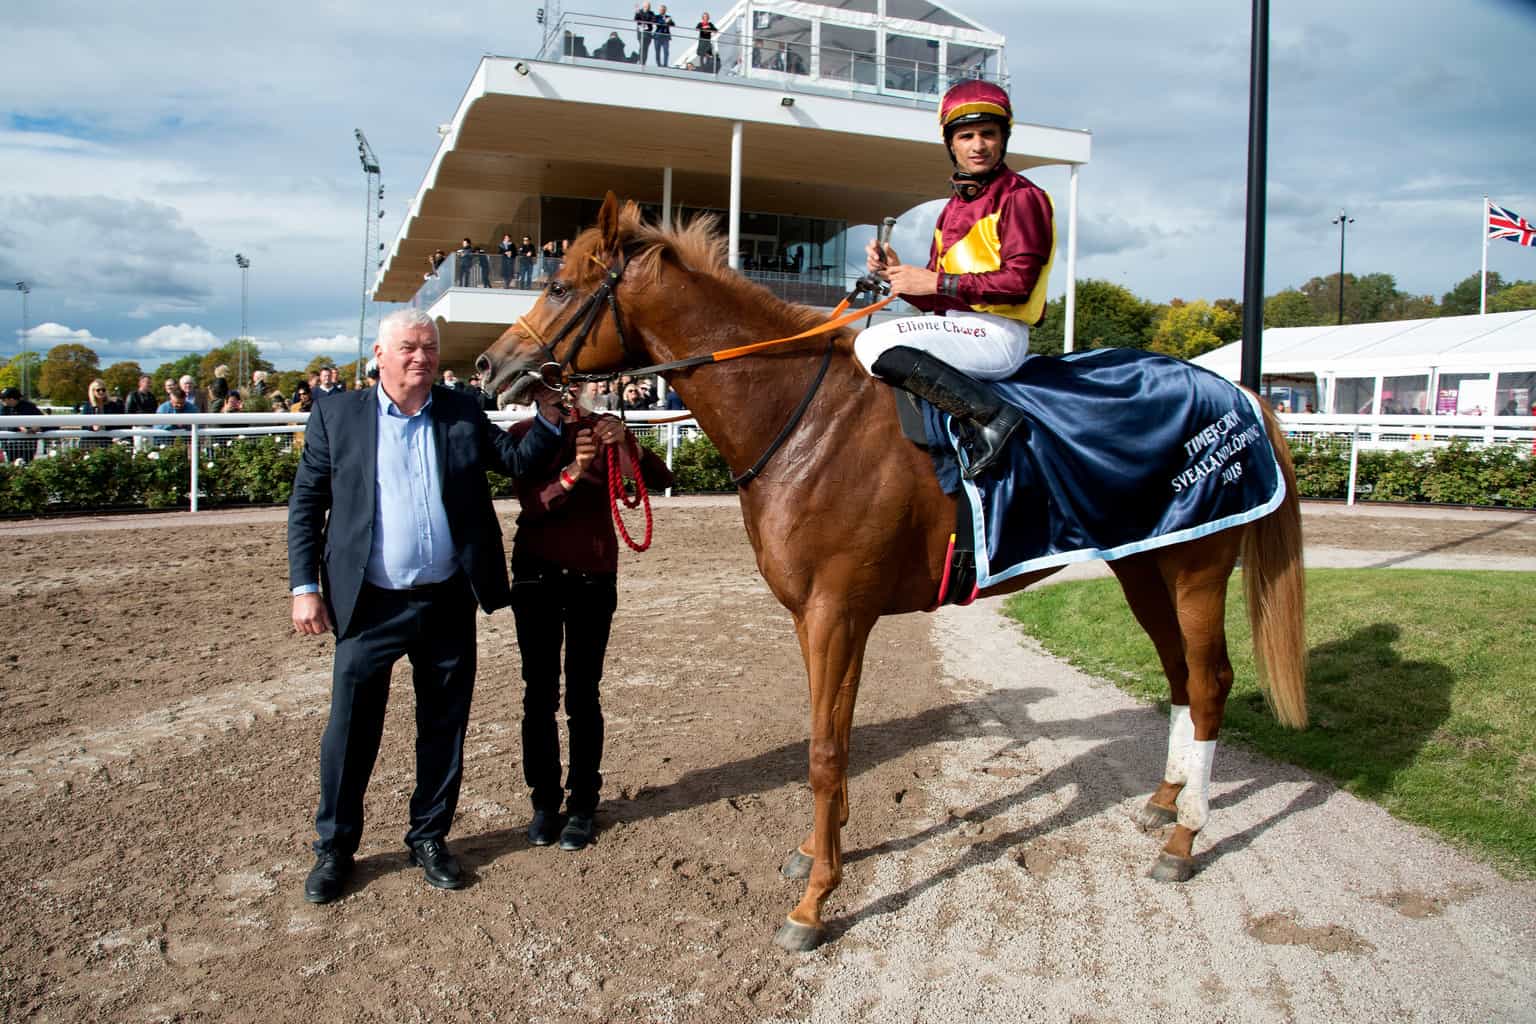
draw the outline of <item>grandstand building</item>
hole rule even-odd
[[[928,0],[741,0],[719,18],[715,31],[702,41],[692,22],[674,27],[666,66],[657,66],[654,50],[640,63],[634,21],[544,8],[539,52],[523,57],[483,57],[452,117],[438,129],[442,138],[374,282],[373,298],[382,302],[414,302],[439,321],[445,364],[466,364],[534,302],[547,263],[541,258],[527,287],[504,287],[497,244],[504,234],[543,242],[570,238],[591,223],[608,189],[660,218],[713,212],[729,235],[731,263],[792,301],[831,307],[847,289],[863,243],[850,245],[849,231],[903,214],[940,195],[950,167],[936,124],[938,100],[952,83],[971,76],[1009,83],[1004,37],[946,7]],[[1069,305],[1075,260],[1078,168],[1089,160],[1091,137],[1086,131],[1017,123],[1007,158],[1017,172],[1048,164],[1070,167],[1068,196],[1056,198]],[[927,239],[932,229],[911,217],[902,223],[902,236]],[[428,259],[439,248],[450,257],[433,276]],[[466,236],[484,253],[454,257]]]

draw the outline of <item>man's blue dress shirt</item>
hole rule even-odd
[[[371,550],[365,571],[365,581],[383,589],[404,589],[446,581],[457,571],[451,535],[442,495],[430,409],[431,395],[415,415],[404,416],[382,387],[375,388],[379,410],[374,525]]]

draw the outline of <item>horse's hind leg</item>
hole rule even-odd
[[[797,627],[803,634],[802,645],[806,658],[811,700],[810,779],[815,804],[812,861],[804,895],[775,936],[776,945],[792,951],[810,950],[820,944],[823,936],[821,908],[842,877],[840,830],[847,813],[846,782],[851,723],[868,635],[874,621],[857,620],[851,608],[837,607],[809,610]]]
[[[1209,813],[1209,787],[1216,744],[1233,678],[1225,637],[1225,606],[1227,586],[1236,557],[1236,530],[1232,539],[1221,533],[1184,546],[1180,566],[1165,560],[1165,572],[1171,569],[1174,600],[1186,658],[1189,724],[1183,759],[1183,783],[1176,799],[1176,826],[1150,874],[1159,880],[1184,881],[1193,875],[1192,847],[1195,836],[1203,828]],[[1176,710],[1174,733],[1183,732]]]
[[[1110,563],[1135,617],[1153,643],[1170,687],[1170,732],[1164,773],[1160,784],[1137,815],[1137,823],[1147,830],[1158,829],[1173,822],[1177,816],[1176,801],[1186,781],[1187,744],[1193,738],[1189,711],[1188,674],[1183,638],[1172,595],[1154,557],[1150,555],[1138,555]]]

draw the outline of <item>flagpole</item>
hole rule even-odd
[[[1483,203],[1480,228],[1482,240],[1482,261],[1479,315],[1486,315],[1487,258],[1488,248],[1489,198],[1485,193]]]

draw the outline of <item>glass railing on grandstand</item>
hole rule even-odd
[[[558,272],[564,261],[559,257],[541,255],[532,259],[517,257],[508,259],[493,251],[483,251],[462,255],[456,250],[437,264],[429,256],[423,267],[424,281],[411,302],[414,307],[427,309],[450,288],[495,289],[533,291],[541,289],[549,278]]]
[[[640,36],[633,20],[572,12],[563,14],[548,29],[540,58],[551,62],[602,65],[622,64],[647,73],[699,75],[782,90],[850,96],[884,96],[903,103],[934,105],[949,86],[966,79],[986,79],[1007,87],[1007,76],[989,72],[983,63],[952,63],[948,65],[826,45],[815,47],[805,41],[753,37],[734,31],[703,35],[692,26],[676,25],[664,47],[657,49],[654,35]]]
[[[452,253],[434,271],[429,262],[424,272],[424,281],[411,302],[416,308],[428,309],[451,288],[518,290],[539,290],[563,265],[561,258],[540,256],[531,261],[513,260],[510,267],[498,253],[479,253],[462,256]],[[856,279],[833,267],[807,267],[802,270],[784,269],[766,269],[750,266],[741,270],[744,275],[768,288],[785,301],[816,307],[832,308],[847,295]],[[859,304],[868,303],[867,296]]]

